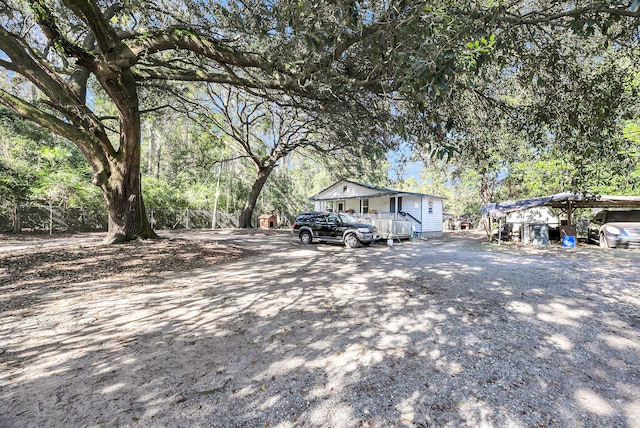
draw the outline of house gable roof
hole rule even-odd
[[[389,196],[409,196],[426,197],[436,199],[446,199],[442,197],[402,191],[379,187],[348,180],[341,180],[326,188],[310,198],[311,201],[316,201],[342,199],[363,198],[371,198]]]

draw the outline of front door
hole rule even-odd
[[[389,210],[391,213],[395,213],[396,211],[396,199],[395,197],[391,197],[390,200],[390,206]],[[402,211],[402,197],[398,197],[398,201],[397,208],[398,212]]]
[[[345,201],[337,201],[336,205],[337,209],[337,212],[344,212],[345,208]]]

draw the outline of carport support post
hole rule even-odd
[[[567,203],[567,226],[570,227],[572,226],[572,204],[570,200],[568,200]]]

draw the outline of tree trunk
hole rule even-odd
[[[157,131],[153,133],[155,138],[154,137],[153,170],[153,176],[157,181],[160,177],[160,169],[162,146],[162,136],[160,132]]]
[[[135,239],[149,239],[158,238],[151,226],[147,217],[142,197],[141,180],[141,123],[135,79],[129,69],[114,77],[113,75],[97,76],[105,89],[118,108],[119,112],[120,132],[120,144],[115,156],[107,157],[108,167],[108,172],[96,177],[97,184],[101,187],[106,202],[108,215],[108,234],[105,239],[105,243],[116,243],[129,241]]]
[[[487,168],[480,171],[481,177],[481,181],[479,190],[481,202],[481,206],[490,202],[491,194],[491,190],[489,184],[489,180]],[[479,229],[483,229],[487,235],[489,241],[491,241],[492,233],[491,220],[488,215],[482,215],[479,226]]]
[[[240,214],[239,223],[238,228],[252,228],[251,220],[256,204],[258,198],[270,174],[274,168],[273,164],[266,167],[261,167],[258,169],[258,173],[250,192],[244,208],[243,209]]]
[[[134,170],[115,177],[110,177],[108,186],[101,186],[106,203],[108,215],[108,234],[104,242],[109,244],[125,242],[134,239],[153,239],[158,237],[151,227],[146,214],[141,192],[141,181],[140,172]]]
[[[21,228],[21,218],[20,205],[16,203],[14,207],[13,214],[13,227],[14,233],[20,233],[22,229]]]
[[[109,173],[94,177],[94,183],[101,187],[107,208],[108,216],[108,233],[104,243],[117,243],[129,241],[135,239],[154,239],[158,237],[153,230],[147,217],[142,197],[140,159],[141,161],[141,131],[139,113],[133,108],[126,120],[121,120],[120,148],[115,158],[109,159],[108,169]]]

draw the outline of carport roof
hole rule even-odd
[[[481,207],[481,214],[493,217],[503,217],[511,212],[544,206],[554,208],[567,208],[565,209],[598,207],[603,208],[640,208],[640,196],[623,196],[579,194],[568,192],[535,198],[501,202],[486,204]]]

